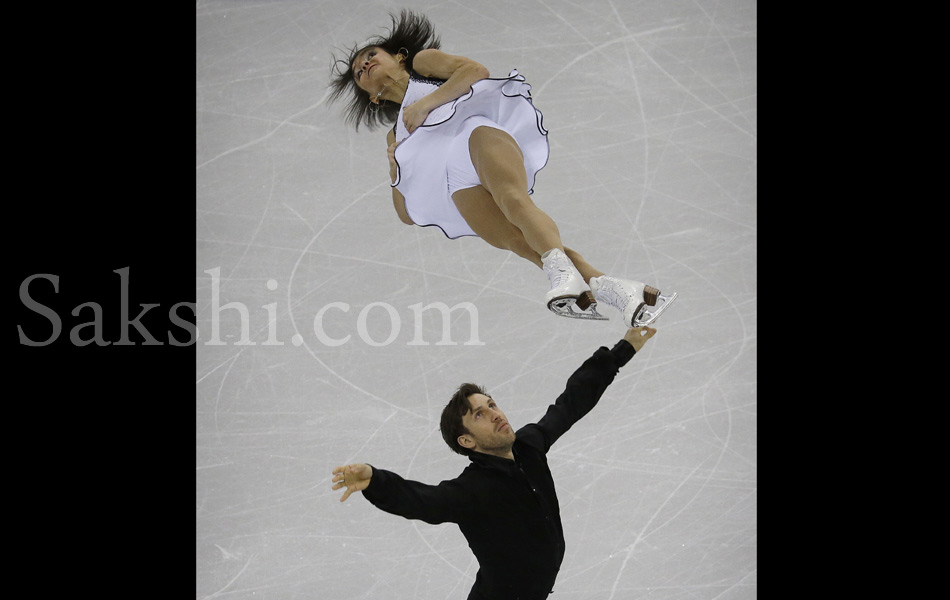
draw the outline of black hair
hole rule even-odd
[[[371,131],[380,125],[391,125],[395,123],[401,106],[397,103],[380,99],[378,108],[372,108],[368,93],[356,86],[352,64],[357,55],[368,48],[377,47],[392,55],[401,54],[405,56],[404,66],[411,73],[413,57],[421,50],[441,47],[441,43],[430,22],[425,16],[403,9],[398,18],[391,13],[392,26],[387,35],[379,35],[369,39],[367,43],[361,46],[354,45],[348,52],[346,59],[338,58],[334,55],[331,67],[331,74],[329,103],[336,102],[349,88],[351,96],[346,107],[344,120],[348,124],[354,124],[357,132],[361,124],[366,125]]]
[[[461,446],[458,441],[459,436],[471,433],[462,423],[463,416],[471,411],[471,405],[468,399],[471,395],[477,394],[488,395],[483,387],[473,383],[462,383],[443,410],[440,422],[440,429],[443,439],[454,452],[467,456],[472,454],[473,450]]]

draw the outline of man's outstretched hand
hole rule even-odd
[[[657,331],[656,329],[646,326],[629,328],[624,337],[624,339],[630,343],[637,352],[639,352],[649,339],[655,335]]]
[[[351,464],[334,468],[332,481],[334,484],[332,489],[335,490],[345,487],[346,490],[340,500],[340,502],[346,501],[353,492],[365,490],[369,484],[373,474],[372,467],[366,464]]]

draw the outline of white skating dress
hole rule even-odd
[[[469,155],[468,140],[473,129],[484,124],[505,131],[516,140],[523,154],[529,194],[533,192],[536,173],[546,164],[549,154],[547,131],[543,126],[541,112],[534,107],[530,94],[531,87],[515,69],[505,78],[488,78],[476,82],[468,94],[434,109],[419,128],[409,134],[403,122],[403,109],[437,88],[444,81],[425,77],[413,72],[394,129],[397,146],[395,153],[397,172],[393,186],[405,197],[407,212],[415,224],[422,226],[438,226],[449,239],[465,236],[476,236],[458,211],[450,195],[458,190],[480,185]]]

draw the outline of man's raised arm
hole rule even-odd
[[[629,329],[621,340],[610,350],[602,346],[570,376],[564,390],[539,421],[534,432],[527,427],[522,430],[528,436],[535,437],[534,433],[540,434],[541,439],[532,439],[531,443],[546,453],[552,444],[575,423],[589,412],[597,403],[607,388],[613,381],[620,367],[624,366],[645,344],[658,330],[644,326]]]

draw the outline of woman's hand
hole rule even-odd
[[[422,125],[429,113],[436,108],[461,97],[470,92],[474,83],[490,76],[488,69],[479,63],[469,58],[447,54],[438,49],[430,48],[419,51],[413,59],[413,70],[423,76],[443,80],[442,84],[436,89],[405,108],[403,112],[403,122],[410,134]]]
[[[390,170],[391,181],[395,180],[397,172],[397,164],[394,156],[396,148],[400,142],[391,142],[388,147],[388,155]]]
[[[424,107],[421,100],[411,104],[404,109],[403,114],[403,121],[406,128],[410,134],[423,124],[431,110]]]

